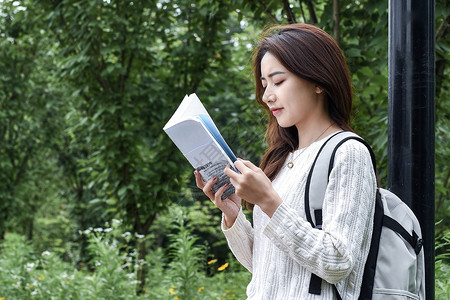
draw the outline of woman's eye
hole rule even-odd
[[[285,81],[284,80],[274,83],[274,86],[279,86],[280,85]]]

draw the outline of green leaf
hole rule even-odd
[[[345,52],[347,56],[352,57],[357,57],[361,56],[361,50],[357,48],[351,48],[347,50],[345,51],[347,52]]]

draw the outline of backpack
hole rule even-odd
[[[406,299],[425,299],[424,251],[421,251],[423,243],[421,237],[420,224],[412,211],[404,202],[391,192],[381,188],[377,188],[373,231],[370,248],[364,271],[363,279],[359,299],[387,300]],[[338,148],[348,140],[356,140],[364,144],[370,153],[375,173],[376,169],[375,156],[370,146],[359,136],[351,132],[341,131],[330,137],[321,147],[311,167],[307,180],[305,192],[305,211],[307,219],[314,228],[322,229],[322,207],[329,176],[333,167],[335,154]],[[320,295],[322,279],[315,274],[311,274],[309,293]],[[335,286],[334,287],[337,299],[341,298]]]

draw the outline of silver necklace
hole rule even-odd
[[[319,140],[319,139],[329,128],[335,124],[334,122],[333,122],[309,145],[301,150],[301,152],[294,158],[293,154],[292,157],[294,159],[289,160],[287,164],[286,165],[289,169],[293,168],[294,164],[294,161],[299,157],[300,157],[303,152],[310,146],[314,143]]]

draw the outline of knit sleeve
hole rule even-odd
[[[373,217],[376,189],[376,181],[369,153],[365,146],[356,141],[348,141],[337,150],[333,169],[330,175],[323,206],[323,225],[322,230],[314,229],[303,217],[298,208],[291,207],[285,203],[279,206],[264,230],[264,234],[298,263],[325,280],[333,284],[345,278],[351,273],[360,275],[361,279],[353,278],[352,284],[360,285],[364,264],[369,250],[373,221]]]
[[[225,224],[223,217],[222,218],[222,230],[227,240],[229,246],[232,252],[239,262],[247,269],[252,272],[253,244],[253,233],[254,231],[252,226],[245,216],[241,208],[237,217],[232,227],[228,228]]]

